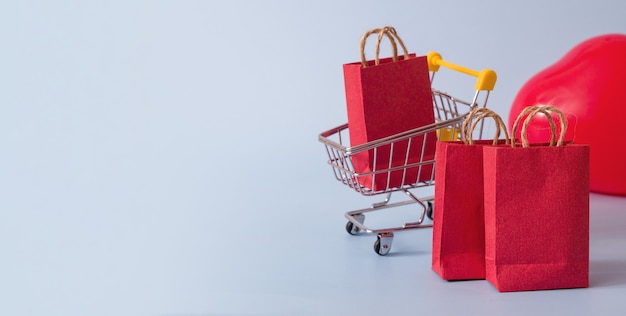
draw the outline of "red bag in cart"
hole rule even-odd
[[[563,144],[567,121],[556,107],[527,107],[518,117],[511,132],[511,146],[483,147],[484,166],[486,279],[501,292],[588,287],[589,249],[589,145]],[[545,114],[553,132],[550,144],[529,144],[526,138],[526,127],[537,113]],[[525,117],[521,131],[522,147],[516,146],[515,137],[519,123]],[[550,113],[556,113],[560,127],[560,136],[555,146],[556,125]]]
[[[483,146],[502,144],[508,141],[508,135],[505,123],[496,113],[485,108],[474,108],[464,121],[461,129],[462,141],[454,142],[441,141],[437,143],[435,169],[434,214],[433,225],[432,268],[443,280],[458,280],[485,279],[485,254],[483,180]],[[472,141],[472,135],[477,123],[487,117],[492,117],[496,123],[496,133],[493,141]],[[505,140],[498,141],[500,130],[504,130]]]
[[[427,57],[408,53],[402,41],[393,27],[385,27],[371,30],[365,33],[361,40],[361,61],[343,65],[350,143],[353,147],[409,130],[434,123],[434,115]],[[352,162],[360,185],[373,190],[377,191],[432,179],[432,164],[423,168],[418,167],[392,171],[388,173],[388,169],[422,161],[433,160],[436,142],[436,134],[429,135],[425,143],[424,136],[412,139],[410,149],[408,141],[397,142],[392,146],[381,146],[377,148],[357,153],[352,156]],[[375,60],[366,60],[364,51],[366,39],[373,34],[378,34]],[[380,59],[379,54],[380,42],[385,35],[391,43],[393,57]],[[404,58],[398,58],[396,42],[400,44],[404,52]]]

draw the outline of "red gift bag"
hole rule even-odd
[[[485,279],[485,258],[483,200],[483,146],[501,144],[509,139],[505,123],[497,114],[485,108],[474,108],[464,121],[461,133],[463,141],[457,142],[438,142],[436,148],[434,206],[432,255],[432,268],[443,280],[456,280]],[[493,141],[473,141],[471,136],[477,123],[487,117],[492,117],[496,122],[496,134]],[[500,130],[504,131],[505,141],[498,141]]]
[[[364,34],[360,43],[361,61],[343,65],[348,122],[350,131],[350,143],[353,147],[409,130],[434,123],[434,114],[427,57],[408,53],[402,41],[393,27],[372,29]],[[432,160],[434,156],[437,135],[429,133],[426,143],[423,136],[413,139],[408,150],[408,141],[396,142],[393,147],[383,146],[357,153],[352,156],[352,162],[360,185],[373,190],[378,191],[432,179],[432,163],[418,172],[418,167],[407,169],[405,174],[402,170],[389,171],[389,169],[423,161]],[[374,60],[366,60],[364,51],[366,39],[373,34],[378,34],[376,45],[376,55]],[[384,35],[391,41],[393,57],[380,59],[379,54],[380,43]],[[404,52],[404,58],[398,58],[396,41],[400,44]]]
[[[519,115],[511,132],[512,146],[483,147],[484,166],[486,279],[501,292],[588,287],[589,239],[589,145],[563,144],[567,120],[555,107],[529,107]],[[530,145],[526,139],[526,128],[533,117],[539,113],[545,114],[551,124],[552,138],[549,145],[543,144]],[[514,140],[518,125],[522,117],[526,116],[521,133],[523,147],[517,147]],[[549,112],[558,114],[560,126],[560,138],[554,147],[557,128]]]

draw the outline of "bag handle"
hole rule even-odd
[[[470,111],[467,117],[463,122],[461,130],[461,135],[463,142],[467,145],[473,145],[473,140],[472,136],[475,128],[479,121],[483,120],[484,118],[489,117],[493,118],[496,124],[496,130],[493,141],[493,145],[497,145],[501,130],[504,131],[505,137],[505,143],[508,143],[509,139],[509,135],[507,130],[506,125],[502,119],[498,114],[493,111],[486,108],[476,107]]]
[[[565,134],[567,127],[567,122],[563,113],[557,108],[553,106],[539,105],[537,106],[530,106],[525,108],[518,116],[513,126],[511,137],[511,143],[512,147],[515,147],[515,136],[517,132],[518,126],[522,118],[526,115],[526,117],[523,123],[521,131],[522,147],[530,147],[527,137],[527,128],[533,117],[539,113],[541,113],[545,115],[550,125],[551,135],[549,146],[563,146]],[[560,123],[560,129],[561,129],[558,141],[555,144],[556,134],[556,126],[552,117],[551,113],[558,115]]]
[[[394,27],[386,26],[382,28],[375,28],[370,30],[363,35],[360,42],[360,47],[361,61],[363,68],[368,67],[367,60],[365,56],[365,47],[366,41],[369,36],[373,34],[378,34],[375,49],[375,65],[379,65],[379,61],[380,45],[382,38],[384,35],[388,37],[391,43],[393,61],[398,61],[397,45],[396,41],[398,42],[403,50],[404,55],[404,59],[408,59],[409,55],[407,50],[403,42],[397,33]]]

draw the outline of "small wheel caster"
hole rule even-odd
[[[426,216],[431,220],[433,220],[433,212],[434,208],[433,203],[432,201],[427,201],[427,203]]]
[[[346,231],[351,235],[356,235],[360,232],[360,228],[359,227],[354,225],[352,222],[348,221],[346,224]]]
[[[384,256],[388,254],[391,248],[392,243],[393,239],[393,233],[389,232],[387,233],[382,233],[378,234],[377,239],[374,244],[374,251],[379,255]]]
[[[356,235],[361,231],[360,227],[356,225],[353,221],[353,220],[357,222],[362,225],[364,223],[365,217],[363,214],[359,213],[358,214],[348,215],[345,216],[350,220],[346,223],[345,227],[347,232],[351,235]]]

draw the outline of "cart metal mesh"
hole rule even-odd
[[[437,119],[436,123],[401,133],[375,141],[352,147],[347,146],[349,138],[349,127],[347,123],[322,133],[318,139],[325,144],[328,156],[328,162],[332,167],[336,179],[346,185],[360,193],[367,196],[407,189],[429,186],[434,184],[434,168],[427,168],[434,165],[435,160],[433,156],[428,156],[423,149],[418,162],[411,163],[393,167],[390,158],[387,168],[361,173],[356,172],[352,162],[352,157],[357,154],[368,150],[373,152],[374,160],[372,165],[377,166],[381,165],[376,161],[377,151],[393,152],[392,147],[398,142],[408,142],[407,154],[412,146],[419,146],[424,147],[429,134],[435,134],[436,140],[456,140],[463,121],[473,106],[479,106],[469,102],[456,99],[448,94],[437,90],[432,90],[434,107]],[[412,168],[417,170],[417,179],[422,179],[422,181],[411,183],[406,183],[398,187],[387,187],[373,191],[375,179],[381,176],[390,179],[392,172],[403,171],[403,178],[406,177],[406,171]],[[425,181],[422,175],[427,169],[429,174]],[[365,185],[363,179],[367,179],[372,185]]]

